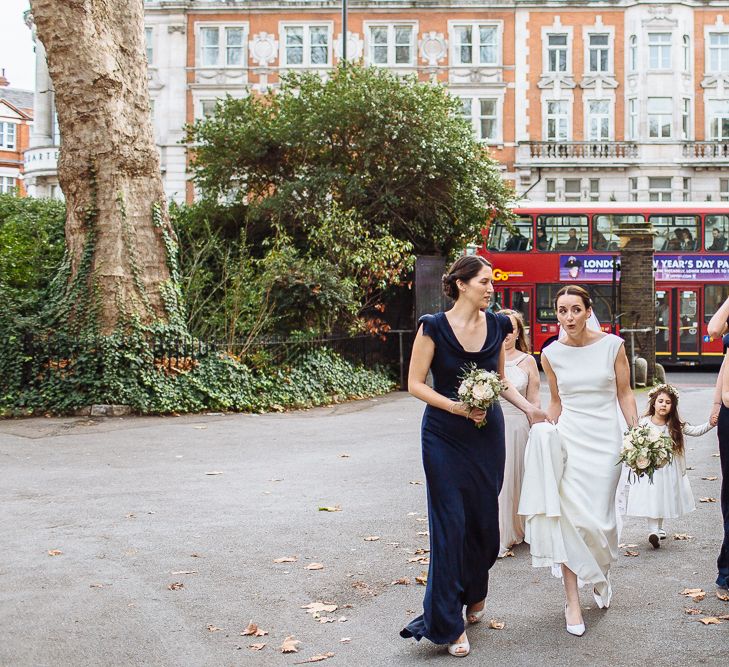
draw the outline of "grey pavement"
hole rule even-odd
[[[335,654],[323,664],[355,666],[453,664],[443,647],[401,639],[397,631],[420,610],[424,588],[413,581],[427,566],[409,562],[427,542],[425,486],[419,451],[419,424],[423,404],[401,392],[390,396],[308,411],[266,415],[204,415],[160,418],[88,419],[35,419],[0,422],[1,501],[0,616],[0,666],[88,665],[289,665],[329,652]],[[621,556],[613,572],[615,593],[611,610],[599,610],[583,590],[587,635],[578,639],[565,633],[560,582],[544,570],[532,569],[526,545],[493,567],[486,615],[506,624],[500,631],[482,624],[470,630],[471,662],[504,665],[727,665],[729,623],[704,626],[696,619],[729,613],[729,604],[714,597],[715,561],[722,535],[719,503],[699,503],[698,497],[719,497],[720,482],[701,479],[719,475],[716,430],[687,442],[689,473],[698,508],[692,515],[666,523],[669,538],[658,551],[649,546],[643,521],[628,519],[622,539],[638,557]],[[714,376],[706,373],[668,375],[682,390],[683,418],[696,423],[708,418]],[[320,623],[300,607],[318,601],[337,604],[333,622]],[[251,618],[269,634],[258,639],[239,635]],[[288,635],[300,640],[299,653],[283,655],[278,648]],[[696,604],[679,594],[685,588],[704,588],[707,597]],[[297,562],[275,564],[274,559],[295,555]],[[671,539],[673,532],[694,536],[685,542]],[[702,609],[700,617],[684,613],[686,606]],[[267,643],[259,653],[247,648],[254,642]],[[304,569],[311,562],[324,564],[321,570]],[[405,576],[412,585],[390,585]],[[342,508],[336,512],[318,511],[322,506]],[[646,392],[637,392],[642,407]]]

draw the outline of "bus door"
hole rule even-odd
[[[701,332],[699,318],[700,314],[697,290],[692,288],[687,289],[681,288],[676,288],[677,316],[677,356],[688,355],[693,356],[698,355],[699,349]]]
[[[655,325],[656,341],[656,352],[657,356],[670,356],[672,353],[673,341],[671,324],[673,311],[672,302],[673,290],[656,290],[656,321]]]
[[[531,318],[531,312],[534,302],[534,287],[499,287],[495,289],[492,299],[491,308],[495,312],[505,308],[509,308],[521,313],[523,317],[527,334],[530,334],[532,325]]]

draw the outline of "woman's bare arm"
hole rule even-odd
[[[528,381],[526,398],[532,405],[541,408],[540,389],[541,382],[538,367],[533,357],[530,354],[520,365],[526,366],[526,368],[528,375]]]
[[[713,338],[719,338],[727,331],[727,321],[729,318],[729,299],[728,297],[711,318],[707,326],[707,333]]]
[[[710,418],[711,425],[716,425],[718,421],[718,417],[722,402],[722,395],[723,379],[727,362],[727,357],[725,356],[722,362],[718,376],[716,381],[713,402]]]
[[[638,421],[637,408],[634,395],[630,385],[630,369],[626,353],[623,345],[621,345],[616,358],[614,366],[616,375],[617,395],[619,405],[626,422],[629,427],[636,426]]]
[[[547,418],[546,414],[539,407],[534,405],[526,398],[513,386],[509,383],[509,387],[501,393],[501,396],[524,413],[532,424],[543,421]],[[505,356],[505,352],[502,345],[499,363],[500,374],[502,379],[506,380],[504,372]]]
[[[541,360],[544,371],[547,378],[548,384],[550,391],[550,402],[547,408],[547,420],[553,423],[557,423],[559,419],[562,409],[556,377],[552,368],[544,354],[542,354]]]

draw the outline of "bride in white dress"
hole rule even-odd
[[[514,545],[524,541],[524,518],[517,513],[524,471],[524,457],[530,429],[530,424],[524,413],[513,406],[507,401],[500,399],[504,420],[505,444],[506,453],[503,484],[498,500],[499,506],[500,558],[504,557]],[[505,337],[503,344],[505,359],[505,375],[511,385],[533,405],[540,408],[540,380],[538,367],[530,352],[529,340],[522,315],[517,311],[509,309],[501,309],[500,314],[509,316],[514,331]]]
[[[622,438],[618,407],[629,425],[637,424],[637,410],[629,380],[629,366],[621,338],[585,326],[592,314],[590,294],[579,286],[567,285],[558,292],[555,302],[558,320],[565,335],[542,351],[542,363],[550,387],[550,403],[546,413],[551,424],[534,425],[530,438],[520,512],[527,515],[526,536],[535,566],[560,566],[566,596],[565,613],[568,632],[580,636],[585,630],[578,594],[578,581],[590,585],[597,603],[601,608],[609,606],[612,591],[609,576],[611,564],[617,560],[618,536],[615,502],[621,467],[617,465]],[[547,457],[550,450],[552,458],[545,467],[539,457]],[[552,486],[544,480],[552,474]],[[549,497],[549,489],[554,489],[554,498]]]

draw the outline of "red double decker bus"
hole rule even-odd
[[[510,307],[521,312],[529,328],[535,356],[558,336],[558,326],[553,306],[555,293],[566,283],[580,284],[587,288],[593,297],[595,312],[604,330],[610,331],[612,325],[628,327],[633,323],[621,320],[619,292],[619,239],[614,230],[636,222],[649,221],[654,231],[654,262],[656,313],[656,351],[661,363],[680,365],[719,365],[723,351],[722,340],[711,340],[706,333],[706,324],[729,293],[729,204],[652,202],[568,203],[527,203],[515,210],[516,220],[511,230],[497,219],[484,232],[484,246],[477,251],[494,263],[495,309]]]

